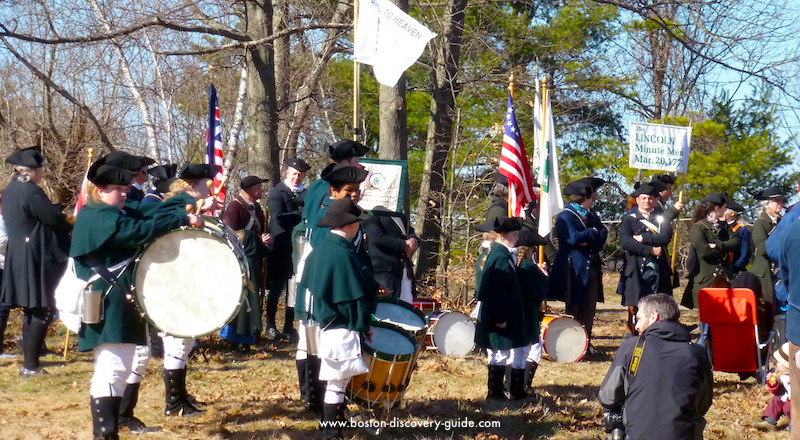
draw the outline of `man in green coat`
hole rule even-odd
[[[484,265],[480,283],[477,288],[476,297],[480,303],[476,330],[475,343],[487,350],[488,360],[487,399],[506,399],[503,388],[506,366],[510,364],[512,368],[509,389],[513,398],[519,399],[527,396],[524,387],[525,364],[531,341],[529,337],[525,304],[517,272],[515,248],[522,223],[520,218],[507,218],[497,217],[491,225],[485,225],[498,234],[497,240],[491,243],[489,254]]]
[[[365,278],[366,274],[362,269],[362,263],[351,240],[356,236],[360,227],[359,222],[368,217],[349,197],[333,201],[325,216],[318,223],[320,227],[332,228],[317,242],[306,263],[315,269],[304,272],[301,284],[312,293],[312,301],[309,311],[313,320],[321,326],[318,353],[321,363],[318,379],[327,381],[324,397],[323,422],[344,421],[344,392],[351,378],[368,370],[361,356],[361,335],[370,340],[372,333],[370,324],[374,306],[369,289],[374,282]],[[341,438],[341,428],[323,424],[323,435],[325,439]]]

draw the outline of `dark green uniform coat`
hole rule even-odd
[[[55,288],[66,267],[69,245],[69,231],[72,227],[61,210],[48,199],[41,187],[30,181],[24,182],[13,179],[3,193],[2,207],[8,235],[8,241],[2,289],[0,296],[0,304],[30,308],[55,308],[54,296]]]
[[[305,270],[301,284],[312,292],[313,309],[312,318],[324,328],[346,328],[353,331],[366,332],[370,329],[371,317],[375,310],[376,304],[374,292],[367,291],[375,280],[368,280],[366,274],[362,269],[362,264],[351,241],[328,231],[314,248],[308,258],[306,263],[311,270]]]
[[[690,280],[681,303],[685,306],[691,308],[696,307],[699,292],[702,288],[710,287],[717,275],[722,274],[730,280],[732,276],[732,271],[728,257],[728,253],[736,250],[739,246],[739,239],[737,234],[731,232],[729,225],[724,222],[718,222],[719,228],[712,226],[707,219],[702,219],[693,225],[690,234],[691,245],[696,255],[696,268],[690,271]],[[709,247],[711,243],[716,244],[714,248]]]
[[[526,322],[524,299],[516,269],[515,258],[503,244],[494,241],[491,246],[477,291],[477,299],[481,302],[476,331],[475,341],[478,346],[495,350],[504,350],[529,345],[531,340],[528,334],[528,326]],[[502,329],[495,324],[506,322],[506,327]]]
[[[771,233],[774,231],[778,223],[773,221],[766,213],[762,212],[758,219],[754,222],[752,230],[752,240],[754,252],[752,265],[750,271],[758,277],[761,283],[762,291],[762,299],[770,304],[774,303],[774,283],[772,267],[772,262],[769,258],[766,251],[766,242]]]
[[[547,277],[531,259],[524,259],[517,269],[517,272],[522,293],[525,312],[525,319],[526,329],[531,345],[540,342],[540,307],[543,300],[547,297],[548,281]]]
[[[183,193],[160,204],[151,204],[146,208],[149,215],[145,216],[142,212],[127,206],[122,212],[118,207],[99,203],[92,203],[82,208],[76,220],[70,255],[75,258],[77,276],[86,280],[94,273],[84,260],[88,254],[97,259],[99,263],[106,267],[112,266],[136,254],[140,248],[160,235],[186,223],[186,205],[195,203],[192,198]],[[82,324],[79,333],[79,351],[88,351],[104,343],[131,343],[139,345],[146,345],[145,323],[131,299],[128,298],[115,286],[109,292],[104,302],[105,318],[101,323],[90,325]],[[118,285],[129,286],[133,285],[134,265],[130,264],[118,280]],[[95,289],[106,291],[109,286],[105,281],[99,280],[92,285]]]

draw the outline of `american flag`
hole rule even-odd
[[[512,98],[509,92],[505,118],[503,143],[501,152],[499,172],[508,178],[509,194],[509,216],[524,217],[524,207],[537,198],[533,190],[532,177],[523,140],[517,124]]]
[[[222,133],[218,103],[218,99],[215,87],[211,84],[209,90],[209,105],[208,128],[206,135],[206,163],[220,166],[220,172],[213,178],[214,188],[215,192],[219,190],[219,197],[223,200],[225,194],[224,187],[220,189],[221,182],[223,177],[222,166],[223,168]]]
[[[79,191],[77,197],[76,204],[73,212],[73,216],[77,216],[82,207],[86,205],[88,197],[87,196],[87,186],[88,182],[87,175],[85,174]]]

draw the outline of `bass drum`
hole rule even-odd
[[[542,318],[541,329],[541,341],[545,356],[554,361],[565,363],[578,362],[584,357],[588,349],[589,343],[588,333],[583,325],[577,320],[570,316],[566,315],[547,314]]]
[[[428,315],[429,325],[427,333],[425,337],[426,348],[430,350],[437,350],[444,355],[463,356],[469,354],[473,349],[475,345],[474,341],[476,328],[469,316],[457,311],[441,310]]]
[[[202,228],[183,227],[167,233],[150,242],[136,259],[134,271],[134,302],[147,320],[157,328],[172,336],[197,338],[219,330],[235,317],[244,300],[249,282],[249,270],[242,247],[232,230],[214,219],[205,217],[206,226]]]

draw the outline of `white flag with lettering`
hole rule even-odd
[[[355,33],[354,56],[356,62],[372,65],[378,83],[388,86],[394,86],[405,70],[409,68],[421,55],[426,45],[436,34],[387,0],[361,0],[359,4],[358,17]]]

